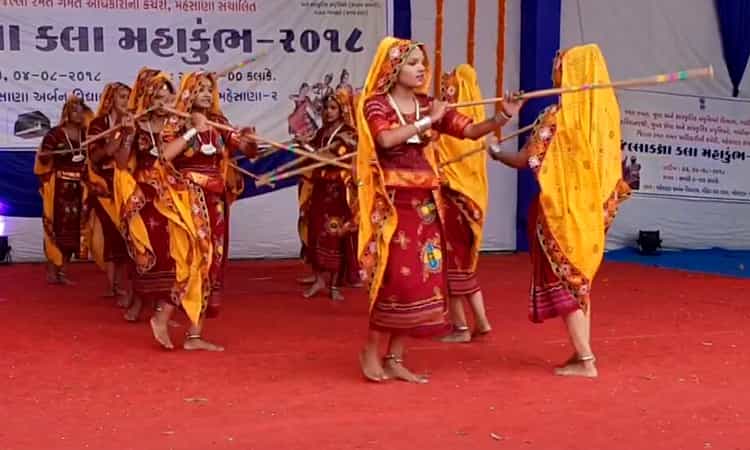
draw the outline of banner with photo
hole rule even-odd
[[[183,74],[198,70],[227,71],[220,83],[221,108],[235,126],[254,125],[259,135],[283,141],[293,136],[315,131],[321,124],[322,98],[336,89],[354,90],[362,84],[378,42],[387,32],[390,0],[347,1],[268,0],[0,0],[0,138],[0,215],[39,216],[40,204],[32,171],[33,153],[46,131],[57,124],[66,95],[80,95],[94,110],[105,83],[116,81],[132,84],[139,69],[145,65],[170,72],[177,84]],[[272,159],[252,164],[244,161],[243,167],[260,171],[268,170],[290,158],[288,152],[278,152]],[[249,182],[248,195],[261,193]]]
[[[618,93],[621,109],[623,161],[623,172],[636,196],[686,199],[713,202],[750,203],[750,101],[736,98],[715,98],[636,90],[625,90]]]

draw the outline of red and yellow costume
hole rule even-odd
[[[89,200],[94,213],[90,220],[90,248],[91,254],[99,267],[104,269],[107,262],[114,262],[119,264],[126,263],[129,259],[127,249],[119,229],[119,219],[114,199],[114,173],[116,164],[113,156],[105,153],[108,142],[114,136],[109,136],[88,144],[89,156],[87,171],[87,184],[90,195]],[[112,120],[112,112],[115,96],[120,89],[131,90],[128,86],[122,83],[117,82],[107,84],[102,94],[99,106],[94,119],[90,124],[88,130],[89,136],[94,136],[116,125]]]
[[[470,295],[480,290],[476,272],[488,199],[488,182],[485,152],[481,152],[440,168],[443,181],[442,195],[445,201],[444,229],[446,244],[447,278],[450,296],[463,296]],[[475,70],[470,66],[462,63],[451,73],[443,76],[442,85],[443,100],[450,103],[482,100]],[[439,160],[447,161],[476,148],[481,144],[469,140],[457,139],[448,135],[441,135],[438,144]],[[485,120],[484,104],[458,109],[464,114],[472,118],[476,124]]]
[[[529,167],[533,170],[541,190],[529,213],[529,234],[533,272],[529,318],[535,322],[568,314],[579,308],[587,310],[593,279],[603,258],[607,229],[616,215],[619,204],[629,196],[630,190],[622,178],[620,138],[620,116],[618,104],[613,89],[597,89],[565,94],[558,103],[544,111],[526,145],[529,155]],[[560,54],[556,62],[561,88],[610,82],[604,58],[596,45],[585,45],[572,48]]]
[[[118,209],[121,231],[126,240],[129,253],[136,266],[133,287],[136,294],[145,300],[171,302],[183,308],[192,322],[197,323],[205,309],[209,292],[208,269],[210,265],[211,243],[207,238],[210,234],[207,215],[202,205],[193,203],[190,187],[168,172],[167,164],[161,157],[163,141],[160,133],[153,132],[150,128],[150,122],[137,123],[130,154],[132,169],[116,168],[115,173],[115,201]],[[136,115],[152,107],[153,95],[171,81],[166,73],[157,73],[143,68],[132,91],[130,104],[135,106]]]
[[[243,190],[242,178],[231,168],[230,161],[231,155],[241,147],[238,134],[210,127],[207,131],[196,134],[188,143],[188,147],[172,161],[172,165],[186,185],[191,186],[192,203],[205,205],[210,227],[209,236],[212,250],[209,277],[212,294],[209,301],[209,316],[217,315],[220,304],[219,292],[222,286],[224,270],[228,257],[229,219],[229,206]],[[221,111],[219,100],[218,80],[212,73],[202,72],[194,72],[183,77],[174,109],[183,112],[191,112],[202,79],[210,79],[212,86],[212,103],[210,109],[205,112],[208,120],[229,126],[229,122]],[[163,134],[166,143],[180,136],[186,131],[185,120],[176,116],[172,116]],[[251,157],[257,150],[254,144],[249,148],[242,149]]]
[[[436,166],[434,137],[422,136],[418,142],[410,141],[388,149],[378,147],[374,138],[381,132],[419,120],[419,110],[428,110],[433,100],[425,94],[430,83],[427,78],[416,94],[415,115],[402,114],[388,94],[411,51],[422,44],[388,37],[380,43],[356,111],[359,136],[356,171],[359,187],[359,254],[365,275],[370,283],[370,327],[375,330],[415,336],[429,336],[447,332],[450,328],[446,320],[446,306],[444,246],[442,233],[440,184]],[[433,131],[462,138],[465,127],[472,123],[472,119],[455,111],[448,111],[442,119],[433,125]],[[431,71],[425,61],[426,73]]]
[[[43,202],[44,247],[47,260],[59,270],[65,262],[75,255],[79,258],[86,258],[88,253],[85,241],[88,218],[85,206],[86,190],[84,184],[86,173],[86,157],[82,150],[74,152],[69,150],[78,150],[86,135],[85,124],[80,128],[79,137],[69,137],[63,126],[69,122],[72,108],[80,106],[87,109],[80,98],[71,96],[65,103],[59,124],[48,132],[43,139],[36,157],[34,171],[40,182],[40,192]],[[46,155],[42,153],[68,151],[70,152]]]
[[[316,272],[326,272],[340,275],[338,280],[334,281],[334,285],[346,278],[352,283],[351,276],[347,277],[345,271],[351,268],[351,261],[347,261],[347,256],[351,254],[353,243],[352,233],[343,233],[345,225],[352,223],[353,217],[349,200],[349,185],[351,178],[350,171],[333,166],[325,166],[314,170],[306,177],[311,184],[311,191],[307,201],[302,204],[301,210],[307,226],[306,243],[306,258]],[[317,131],[311,142],[312,146],[318,149],[339,144],[330,151],[337,158],[356,151],[357,134],[354,126],[352,98],[344,91],[338,91],[332,98],[339,106],[344,121],[330,126],[325,126]],[[358,274],[358,266],[354,271]]]

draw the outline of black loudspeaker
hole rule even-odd
[[[660,233],[658,230],[652,231],[647,231],[639,230],[639,234],[637,242],[640,253],[646,255],[651,255],[656,254],[661,247],[662,240],[660,237]]]
[[[0,236],[0,263],[11,263],[11,246],[9,245],[9,241],[7,236]]]

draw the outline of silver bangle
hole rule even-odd
[[[430,128],[432,125],[432,120],[430,116],[428,116],[414,122],[414,124],[417,129],[418,133],[422,133],[426,130]]]
[[[198,132],[196,128],[191,128],[182,135],[182,138],[187,142],[189,142]]]
[[[501,147],[499,143],[494,143],[489,145],[489,149],[491,153],[495,154],[499,154],[501,151]]]

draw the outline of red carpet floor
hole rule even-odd
[[[358,372],[357,355],[366,333],[366,304],[362,292],[346,290],[347,302],[335,305],[324,298],[304,301],[294,280],[303,268],[298,262],[232,262],[228,270],[225,306],[222,316],[207,323],[206,336],[228,346],[222,355],[162,351],[152,342],[146,323],[126,324],[111,301],[98,297],[104,288],[104,279],[91,264],[74,265],[69,274],[80,282],[76,288],[45,286],[42,265],[0,266],[0,382],[0,450],[57,449],[315,449],[545,449],[750,449],[750,281],[609,263],[602,269],[594,289],[594,347],[599,359],[599,380],[567,379],[551,375],[552,366],[571,353],[560,321],[534,325],[526,320],[528,267],[526,255],[484,257],[480,272],[494,334],[468,346],[414,340],[407,357],[412,368],[432,374],[431,384],[422,387],[393,381],[382,386],[364,382]],[[180,341],[185,327],[174,329],[173,338]]]

